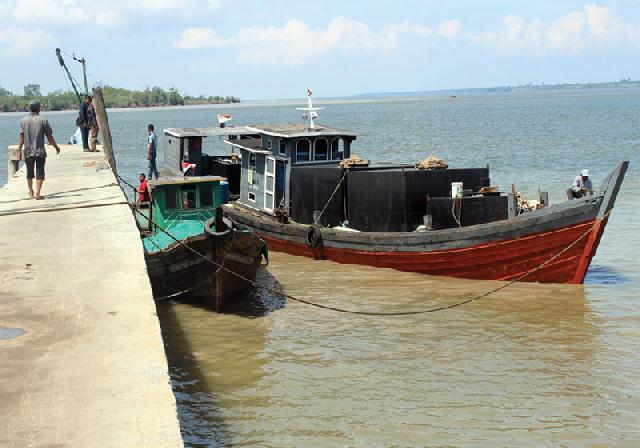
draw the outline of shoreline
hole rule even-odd
[[[419,101],[427,99],[440,100],[444,99],[449,100],[450,93],[457,93],[456,98],[484,96],[550,95],[559,92],[574,94],[585,94],[597,92],[608,92],[617,93],[640,90],[640,86],[598,87],[567,89],[536,89],[520,88],[508,90],[469,90],[459,89],[418,92],[399,92],[360,94],[353,96],[314,98],[314,104],[353,104],[407,101]],[[269,99],[262,99],[244,100],[238,103],[212,103],[181,105],[165,105],[142,107],[121,107],[107,108],[107,111],[116,113],[146,110],[214,109],[232,109],[258,107],[272,107],[304,104],[305,98],[299,98]],[[45,110],[41,112],[48,114],[65,114],[76,113],[78,109],[55,110],[57,111]],[[0,112],[0,116],[20,116],[28,112],[22,111],[16,112]]]

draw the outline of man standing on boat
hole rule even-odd
[[[60,149],[53,136],[51,128],[47,119],[39,115],[41,108],[40,102],[34,100],[29,104],[30,114],[24,117],[20,122],[20,130],[18,144],[19,155],[18,160],[22,159],[24,146],[24,157],[26,168],[29,193],[29,197],[34,197],[39,200],[44,198],[40,195],[45,176],[44,168],[47,155],[44,144],[44,137],[46,136],[50,144],[56,149],[56,153],[60,153]],[[34,194],[33,183],[34,176],[36,179],[36,190]]]
[[[158,172],[156,166],[157,139],[157,137],[154,132],[154,125],[149,123],[148,128],[148,151],[149,169],[148,178],[150,181],[155,173],[156,180],[158,177]]]
[[[588,195],[592,195],[594,194],[592,182],[589,178],[589,172],[587,169],[583,169],[580,175],[575,178],[572,188],[567,189],[567,198],[570,200],[576,199]]]

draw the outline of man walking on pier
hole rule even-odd
[[[148,153],[149,169],[148,178],[150,181],[155,173],[156,180],[158,177],[158,172],[156,166],[157,139],[157,138],[154,132],[154,125],[149,123],[148,128]]]
[[[39,200],[43,198],[40,193],[45,177],[45,173],[44,169],[47,155],[44,144],[45,134],[49,142],[56,149],[56,153],[60,153],[60,149],[53,136],[52,131],[47,119],[39,115],[41,108],[39,101],[32,101],[29,106],[31,112],[20,121],[20,131],[18,143],[19,154],[18,159],[21,160],[23,156],[23,146],[24,148],[24,157],[27,174],[27,180],[29,192],[29,197],[34,197],[33,182],[33,178],[36,177],[36,185],[35,198]]]

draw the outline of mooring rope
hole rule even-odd
[[[466,300],[449,305],[420,310],[401,312],[378,312],[351,310],[321,304],[309,301],[274,289],[266,285],[261,284],[238,273],[222,265],[200,253],[175,237],[172,234],[135,208],[131,205],[131,209],[142,216],[172,239],[206,261],[217,267],[218,271],[223,270],[236,277],[249,283],[255,287],[297,302],[318,308],[329,310],[336,312],[359,315],[374,316],[404,316],[424,314],[437,312],[455,308],[479,300],[506,288],[528,277],[557,259],[576,245],[595,228],[596,222],[586,231],[564,249],[538,266],[528,271],[506,283],[487,292],[478,295]],[[605,218],[612,212],[610,211],[605,216]]]
[[[327,201],[320,213],[314,221],[314,224],[317,224],[328,206],[339,189],[341,185],[346,177],[349,171],[345,170],[340,180],[335,189]]]

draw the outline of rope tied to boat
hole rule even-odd
[[[491,290],[462,301],[451,304],[427,309],[401,312],[382,312],[351,310],[313,302],[274,289],[266,285],[261,284],[238,273],[222,265],[200,253],[172,235],[172,234],[131,205],[131,209],[142,216],[172,239],[206,261],[210,263],[218,268],[217,273],[221,270],[225,271],[239,279],[247,282],[253,286],[260,289],[296,302],[323,309],[341,313],[368,316],[406,316],[433,313],[456,308],[487,297],[516,283],[525,279],[554,261],[570,250],[589,234],[597,226],[597,221],[591,226],[574,241],[561,251],[541,264],[522,274],[502,285]],[[606,219],[612,210],[609,210],[602,219]]]
[[[327,201],[324,206],[320,213],[316,218],[314,221],[314,225],[317,225],[322,216],[335,195],[337,193],[348,174],[348,169],[345,169],[341,178],[339,182]]]

